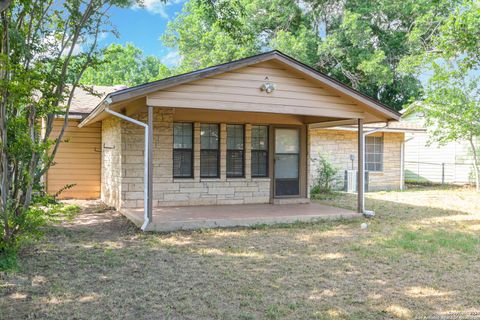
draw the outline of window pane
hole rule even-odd
[[[252,126],[252,134],[251,132],[252,140],[252,150],[267,150],[268,148],[268,127],[266,126]]]
[[[218,177],[219,173],[218,168],[218,151],[216,150],[201,150],[200,173],[202,178],[203,177],[211,177],[215,178]]]
[[[173,157],[174,169],[173,171],[174,177],[192,177],[192,150],[174,150]]]
[[[251,171],[252,177],[268,177],[268,126],[256,125],[252,126],[251,138],[252,142],[251,150]]]
[[[251,173],[253,177],[267,177],[268,175],[267,169],[268,167],[267,163],[268,155],[267,151],[264,151],[252,150],[252,170],[251,168],[252,173]]]
[[[275,153],[299,153],[299,130],[295,129],[275,129]]]
[[[244,175],[244,158],[243,151],[241,150],[228,150],[227,153],[227,173],[227,177],[243,177]]]
[[[174,148],[191,148],[192,146],[193,134],[193,124],[191,123],[174,123]]]
[[[174,123],[173,128],[173,149],[173,176],[178,178],[187,177],[193,177],[193,160],[192,162],[193,154],[193,123]]]
[[[277,154],[275,164],[275,179],[294,179],[298,178],[298,154]]]
[[[218,124],[201,124],[201,133],[200,131],[201,137],[201,149],[218,149],[219,132],[219,128]]]
[[[201,124],[201,137],[200,172],[201,177],[219,177],[218,163],[219,155],[218,149],[219,145],[219,124]]]
[[[366,139],[366,170],[373,171],[383,171],[383,137],[375,137],[367,136]]]
[[[243,150],[244,146],[244,126],[242,125],[227,125],[227,150]]]

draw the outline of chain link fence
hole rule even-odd
[[[474,183],[474,167],[472,163],[447,163],[423,162],[405,161],[405,180],[409,182],[426,182],[439,183],[470,184]]]

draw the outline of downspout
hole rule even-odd
[[[106,105],[104,111],[115,116],[132,123],[143,127],[145,136],[144,167],[144,222],[141,228],[142,231],[146,231],[147,228],[150,222],[149,216],[149,211],[148,200],[149,196],[148,173],[148,163],[149,157],[148,159],[149,149],[149,126],[142,122],[124,115],[109,109],[109,104],[111,103],[111,99],[108,99],[105,101]]]
[[[385,126],[368,131],[364,132],[363,133],[361,137],[363,143],[363,147],[361,151],[362,153],[363,164],[364,172],[362,173],[365,173],[365,165],[366,161],[365,157],[366,141],[366,136],[375,133],[384,129],[388,127],[388,121]],[[366,210],[365,207],[365,192],[363,192],[362,195],[362,206],[361,211],[363,215],[367,217],[371,217],[375,216],[375,212],[370,210]],[[362,181],[365,182],[364,178]]]

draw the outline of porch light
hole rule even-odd
[[[274,83],[270,82],[268,77],[269,76],[265,77],[265,83],[262,84],[260,88],[261,91],[265,91],[267,93],[271,93],[276,89],[276,85]]]

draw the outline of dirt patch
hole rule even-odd
[[[361,219],[339,222],[329,221],[283,228],[276,227],[256,228],[222,229],[164,234],[143,234],[121,215],[97,202],[78,203],[84,210],[75,218],[49,227],[47,234],[40,242],[24,251],[21,256],[21,269],[18,273],[5,275],[0,280],[0,319],[227,319],[378,319],[457,315],[466,318],[480,312],[480,258],[479,236],[476,227],[480,225],[480,197],[471,189],[443,189],[374,193],[368,194],[367,208],[376,210],[378,216],[368,221],[368,229],[360,229]],[[351,208],[355,206],[355,197],[344,195],[325,203]]]

